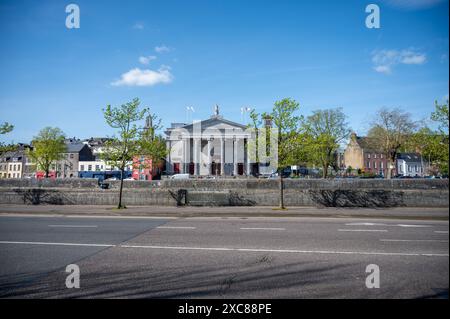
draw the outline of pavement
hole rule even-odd
[[[0,298],[279,298],[448,298],[449,280],[449,221],[436,220],[348,217],[181,217],[175,218],[107,216],[89,216],[85,209],[86,216],[31,214],[0,215]],[[80,270],[80,288],[67,289],[65,283],[68,274],[65,270],[68,264],[77,264]],[[366,288],[367,265],[377,265],[380,271],[380,288]]]
[[[184,207],[168,206],[130,206],[126,209],[118,210],[112,206],[94,205],[8,205],[2,204],[0,207],[0,215],[35,215],[94,216],[117,216],[178,218],[193,217],[319,217],[356,218],[360,217],[365,218],[384,218],[407,219],[438,220],[449,220],[449,207],[439,208],[409,207],[383,208],[378,209],[372,208],[362,208],[306,207],[289,207],[285,210],[280,210],[276,208],[264,206],[215,207],[196,207],[188,206]]]

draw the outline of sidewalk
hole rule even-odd
[[[136,216],[159,217],[175,217],[179,218],[188,217],[332,217],[389,218],[412,219],[424,219],[449,220],[449,208],[408,208],[404,207],[394,208],[382,208],[378,209],[368,208],[327,208],[305,207],[290,207],[286,210],[279,210],[273,207],[191,207],[145,206],[131,206],[126,209],[119,210],[111,206],[71,205],[0,205],[0,215],[18,214],[35,215],[61,215],[94,216]]]

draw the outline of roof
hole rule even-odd
[[[86,144],[82,143],[67,143],[66,146],[67,146],[67,150],[66,153],[76,153],[80,152],[83,148],[83,147],[87,146]]]
[[[357,137],[357,142],[360,146],[362,148],[365,150],[376,150],[375,142],[373,138],[365,137]]]
[[[397,155],[397,159],[399,160],[403,160],[406,162],[421,162],[422,160],[422,158],[420,154],[416,153],[400,153]]]
[[[231,126],[237,127],[243,130],[247,130],[247,126],[242,124],[225,119],[221,116],[219,115],[217,116],[212,116],[211,118],[204,120],[200,121],[200,124],[202,128],[206,128],[217,123],[222,123],[227,124]],[[165,134],[169,135],[171,130],[182,128],[188,130],[194,129],[193,128],[193,124],[176,123],[172,123],[172,127],[167,129],[166,128]]]
[[[25,154],[24,150],[14,150],[12,151],[8,151],[0,155],[0,161],[5,162],[5,161],[9,161],[14,158],[22,158]]]

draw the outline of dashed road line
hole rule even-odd
[[[99,226],[95,225],[48,225],[48,227],[52,227],[67,228],[96,228]]]
[[[196,229],[196,227],[186,226],[159,226],[155,228],[159,229]]]
[[[256,227],[243,227],[239,229],[244,230],[287,230],[284,228],[272,228]]]
[[[388,230],[376,229],[338,229],[338,231],[343,232],[388,232]]]

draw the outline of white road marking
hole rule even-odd
[[[440,242],[447,243],[450,241],[446,240],[411,240],[393,239],[380,239],[380,241],[387,242]]]
[[[435,233],[440,233],[447,234],[450,232],[448,231],[435,231]]]
[[[244,230],[285,230],[285,228],[271,228],[255,227],[243,227],[239,229]]]
[[[162,229],[196,229],[196,227],[182,226],[159,226],[155,228]]]
[[[344,224],[347,226],[386,226],[386,224],[380,223],[374,223],[365,222],[361,223],[350,223]]]
[[[80,243],[63,243],[43,242],[29,242],[9,241],[0,241],[0,244],[17,244],[36,245],[45,245],[64,246],[77,246],[96,247],[114,247],[117,245],[105,244],[94,244],[90,243],[86,244]]]
[[[69,228],[96,228],[99,226],[95,225],[48,225],[48,227],[52,227]]]
[[[399,224],[394,226],[405,227],[417,228],[426,227],[433,227],[429,225],[413,225],[403,224]]]
[[[365,222],[363,223],[348,223],[344,225],[349,226],[377,226],[396,227],[409,227],[413,228],[418,227],[416,228],[427,227],[434,227],[430,225],[421,225],[403,224],[393,224],[375,223],[371,223]]]
[[[344,232],[388,232],[387,230],[373,229],[340,229],[337,231]]]
[[[99,247],[135,248],[154,249],[181,250],[191,250],[214,251],[228,251],[251,252],[262,252],[285,253],[312,254],[335,254],[358,255],[370,255],[393,256],[417,256],[440,257],[449,257],[449,254],[421,253],[401,253],[373,252],[343,251],[312,250],[279,249],[268,249],[246,248],[211,247],[168,246],[132,245],[99,244],[67,243],[37,242],[2,241],[0,241],[0,244],[13,244],[36,245],[72,246]]]
[[[420,253],[396,253],[374,252],[363,252],[347,251],[305,250],[281,249],[265,249],[243,248],[212,247],[200,247],[166,246],[158,246],[136,245],[121,245],[118,247],[129,248],[159,249],[178,250],[191,250],[214,251],[228,251],[251,252],[293,253],[304,254],[335,254],[358,255],[372,255],[395,256],[420,256],[443,257],[448,257],[448,254]]]

